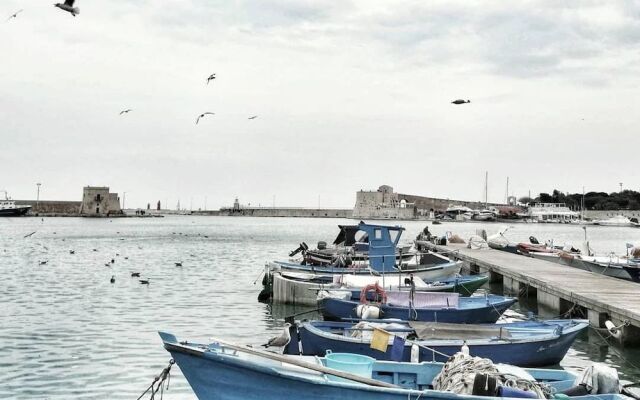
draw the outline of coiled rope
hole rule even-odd
[[[159,375],[155,376],[153,381],[149,387],[136,399],[139,400],[146,394],[151,391],[149,400],[154,400],[156,395],[159,390],[160,392],[160,400],[162,400],[164,391],[165,390],[164,383],[166,380],[166,390],[170,389],[169,388],[170,380],[170,371],[172,366],[176,362],[171,358],[167,367],[165,367]]]

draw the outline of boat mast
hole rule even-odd
[[[506,181],[506,185],[505,200],[505,204],[509,203],[508,202],[509,190],[509,178],[507,175]]]
[[[584,209],[585,191],[584,187],[583,185],[583,190],[581,202],[581,220],[584,221]],[[586,231],[585,229],[585,233],[586,235]]]
[[[487,208],[488,198],[488,171],[486,171],[485,176],[485,208]]]

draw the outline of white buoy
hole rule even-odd
[[[610,334],[616,339],[620,339],[622,335],[622,331],[620,328],[616,327],[614,323],[612,321],[608,320],[604,324]]]
[[[414,344],[411,347],[411,354],[410,359],[411,363],[418,363],[420,362],[419,358],[419,349],[418,345]]]
[[[462,347],[461,346],[461,351],[464,355],[468,356],[470,355],[469,348],[466,343],[466,341],[464,341]]]

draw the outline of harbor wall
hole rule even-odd
[[[75,216],[79,215],[82,202],[80,201],[62,201],[42,200],[38,201],[34,200],[16,200],[16,205],[31,205],[32,207],[27,215],[35,215],[50,216],[57,215],[64,216],[71,215]]]
[[[217,214],[221,216],[239,216],[262,217],[310,217],[333,218],[352,218],[353,209],[304,208],[279,208],[243,207],[241,208],[222,208]]]

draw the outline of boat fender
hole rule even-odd
[[[380,310],[378,307],[374,306],[367,306],[364,310],[362,315],[362,319],[366,320],[371,319],[379,319],[381,314]]]
[[[418,345],[414,343],[411,347],[411,355],[410,359],[411,363],[418,363],[420,362],[419,349]]]
[[[481,396],[489,396],[493,397],[496,393],[496,378],[492,376],[486,374],[476,373],[474,379],[473,384],[472,395]]]
[[[608,331],[614,338],[619,340],[621,338],[622,334],[622,330],[618,327],[616,327],[614,323],[612,321],[608,320],[604,324]]]
[[[463,341],[463,344],[461,348],[461,351],[464,355],[468,356],[470,355],[469,348],[466,342],[467,341]]]

